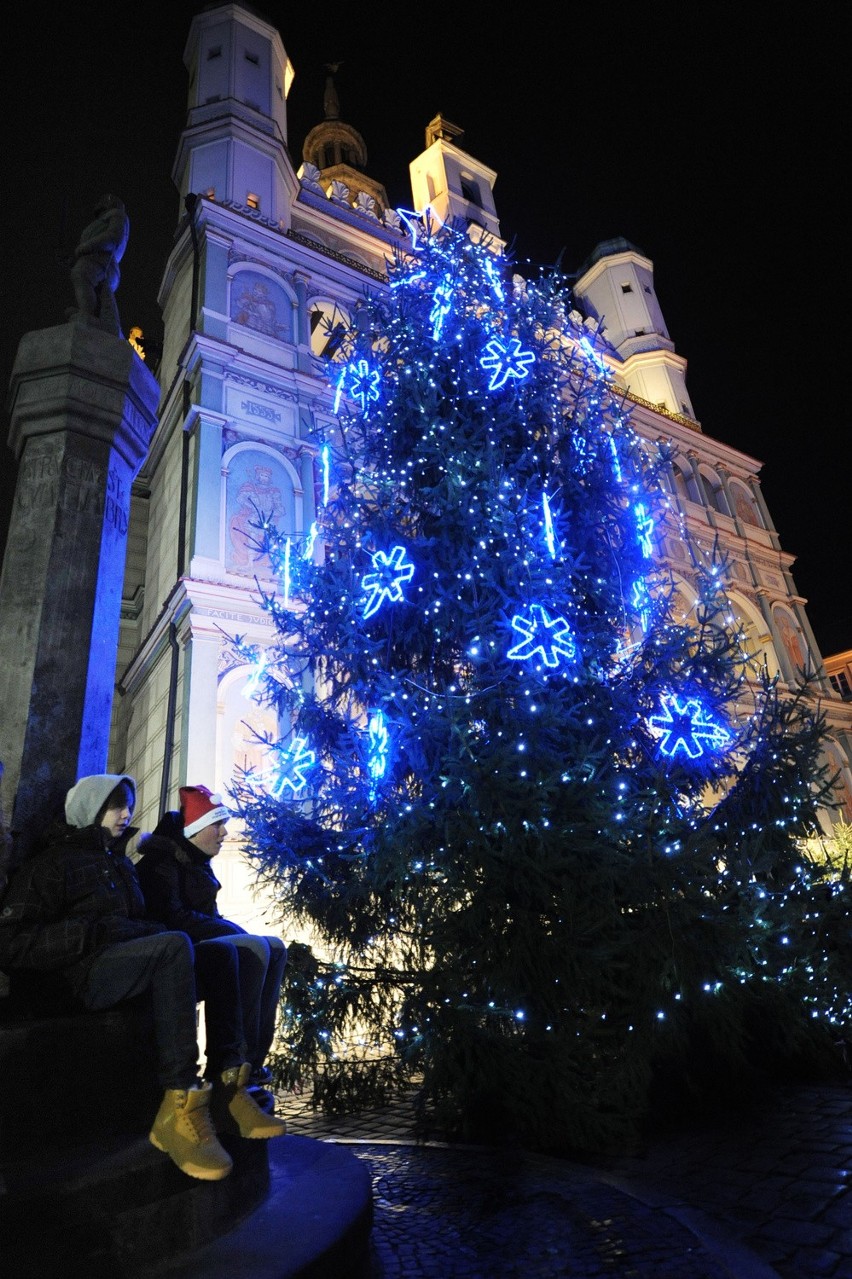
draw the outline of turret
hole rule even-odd
[[[624,362],[618,371],[619,378],[633,392],[650,403],[694,420],[695,416],[686,386],[686,360],[675,353],[654,288],[653,263],[640,250],[626,240],[620,238],[600,243],[581,269],[573,291],[583,312],[602,322],[604,334]]]
[[[466,223],[470,232],[478,230],[490,236],[497,246],[503,247],[493,193],[497,174],[456,145],[464,131],[438,114],[428,125],[426,131],[426,149],[409,165],[414,209],[422,213],[428,208],[445,224],[459,219]]]

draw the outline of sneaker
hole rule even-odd
[[[209,1107],[213,1093],[210,1083],[183,1090],[166,1090],[148,1138],[156,1148],[168,1154],[181,1171],[194,1178],[211,1181],[225,1178],[232,1170],[232,1159],[219,1142],[212,1123]]]
[[[286,1125],[284,1120],[263,1109],[247,1089],[250,1067],[246,1064],[228,1069],[214,1082],[211,1106],[212,1117],[218,1131],[236,1134],[244,1138],[268,1139],[286,1135]]]

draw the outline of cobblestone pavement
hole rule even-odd
[[[771,1279],[852,1279],[852,1085],[786,1087],[726,1121],[692,1125],[650,1144],[646,1153],[589,1165],[524,1152],[414,1141],[407,1101],[356,1116],[328,1118],[313,1113],[309,1098],[279,1097],[291,1132],[347,1145],[370,1166],[374,1196],[373,1279]]]

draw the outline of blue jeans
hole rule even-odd
[[[205,1076],[211,1080],[217,1078],[224,1072],[249,1060],[244,1021],[242,958],[233,945],[231,936],[195,942],[195,974],[198,999],[204,1002],[206,1045],[206,1059]]]
[[[254,1071],[262,1067],[274,1039],[281,987],[287,956],[287,948],[280,938],[273,936],[238,934],[222,938],[236,947],[238,951],[243,1023],[247,1047],[247,1060]]]
[[[108,946],[93,960],[80,996],[85,1007],[93,1011],[106,1009],[149,990],[152,995],[158,1079],[163,1089],[186,1089],[192,1087],[198,1076],[198,1048],[196,1028],[196,991],[192,942],[184,932],[166,932]]]

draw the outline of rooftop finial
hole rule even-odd
[[[343,63],[337,62],[324,64],[329,73],[326,80],[323,102],[326,120],[339,119],[340,115],[339,101],[333,78]]]

